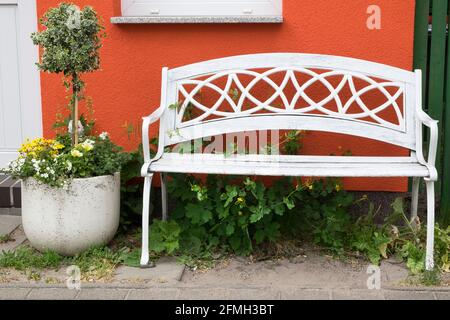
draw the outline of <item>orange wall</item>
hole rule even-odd
[[[275,25],[249,24],[227,25],[111,25],[110,17],[120,15],[120,0],[72,0],[78,6],[92,5],[103,19],[108,36],[101,51],[102,65],[99,71],[84,77],[87,84],[87,95],[93,98],[98,131],[108,131],[116,142],[130,149],[135,148],[139,142],[139,134],[128,136],[124,128],[126,123],[139,127],[140,117],[151,113],[159,103],[161,68],[166,65],[170,68],[203,60],[238,54],[269,52],[295,52],[328,54],[354,57],[392,65],[410,70],[412,66],[413,48],[414,0],[284,0],[284,23]],[[311,133],[306,137],[304,153],[339,153],[339,147],[352,150],[353,154],[404,155],[405,151],[382,143],[370,142],[342,136],[318,133]],[[44,132],[48,137],[54,134],[52,127],[56,114],[66,102],[61,76],[42,73],[42,91]],[[370,190],[405,191],[406,179],[346,179],[346,186],[351,189]],[[370,30],[366,28],[367,7],[372,4],[380,5],[382,12],[382,30]],[[61,0],[37,0],[39,18],[50,7],[58,5]]]

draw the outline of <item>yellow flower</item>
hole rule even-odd
[[[242,197],[238,197],[235,203],[237,205],[241,204],[245,204],[245,199]]]
[[[311,180],[307,180],[305,183],[305,187],[309,189],[309,190],[313,190],[314,188],[313,182]]]
[[[94,148],[94,144],[95,142],[91,140],[87,139],[89,140],[84,141],[81,145],[82,148],[86,151],[90,151]]]
[[[87,151],[91,151],[94,147],[92,145],[83,143],[82,145],[81,145],[84,150]]]
[[[71,155],[74,157],[79,157],[77,158],[83,157],[83,153],[82,153],[79,151],[75,149],[71,151]]]
[[[59,143],[55,143],[52,148],[54,149],[52,150],[60,150],[64,148],[65,146],[63,144]]]
[[[338,192],[342,189],[340,185],[338,184],[335,185],[335,190]]]
[[[20,148],[19,151],[22,155],[26,156],[30,156],[34,158],[38,157],[40,156],[42,152],[51,151],[48,149],[53,149],[53,146],[59,144],[54,140],[42,138],[38,138],[31,141],[28,138],[26,141]]]

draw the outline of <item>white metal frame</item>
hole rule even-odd
[[[427,212],[427,242],[426,265],[427,270],[433,269],[434,223],[434,183],[438,178],[435,165],[438,137],[437,121],[430,118],[423,110],[421,104],[421,70],[412,72],[381,64],[349,58],[321,55],[282,53],[272,53],[231,57],[198,63],[174,69],[163,68],[160,107],[150,116],[143,118],[143,134],[144,164],[140,173],[145,177],[143,207],[142,246],[141,266],[148,266],[149,204],[151,184],[154,173],[174,172],[255,175],[277,175],[353,177],[414,177],[412,209],[412,218],[417,217],[417,206],[420,177],[426,181],[428,205]],[[165,147],[181,142],[228,133],[263,130],[279,130],[284,129],[311,130],[341,133],[370,138],[410,149],[410,157],[325,157],[246,155],[227,158],[222,155],[204,154],[177,154],[164,152]],[[149,126],[159,120],[160,124],[158,152],[154,157],[150,158],[149,141]],[[322,83],[330,92],[329,96],[321,101],[316,101],[305,93],[306,88],[318,82]],[[208,88],[217,92],[219,96],[211,108],[196,100],[196,93],[203,88]],[[274,94],[264,102],[252,95],[252,89],[258,82],[263,82],[274,88]],[[376,89],[386,97],[386,101],[376,107],[368,108],[364,101],[363,94]],[[430,129],[430,143],[427,158],[423,155],[422,138],[423,125]],[[183,114],[189,103],[203,113],[196,118],[184,121]],[[398,120],[394,123],[381,117],[378,112],[392,107]],[[167,197],[164,178],[162,178],[163,218],[167,220]],[[291,102],[283,92],[290,81],[297,92]],[[344,85],[349,85],[352,96],[347,101],[341,99],[340,94]],[[232,85],[240,91],[240,97],[237,102],[231,98],[229,93]],[[294,73],[308,74],[310,79],[300,85]],[[244,98],[254,102],[255,107],[249,110],[242,110]],[[279,85],[268,77],[275,73],[285,74]],[[310,105],[303,108],[294,108],[299,96]],[[366,86],[358,90],[352,81],[356,78],[366,82]],[[337,111],[326,110],[327,101],[336,101]],[[362,112],[349,112],[349,101],[358,105]],[[254,79],[244,85],[238,78],[244,74]],[[326,79],[331,76],[342,77],[337,86]],[[226,85],[222,88],[212,82],[222,77]],[[219,108],[226,100],[232,110],[224,111]],[[284,106],[273,106],[272,102],[279,97]],[[180,100],[184,100],[179,108],[168,108]],[[396,87],[394,95],[388,92],[385,87]],[[402,108],[396,102],[402,98]],[[208,119],[208,115],[215,115],[214,120]],[[309,114],[318,110],[322,114]]]
[[[21,107],[22,132],[25,137],[34,138],[42,135],[42,110],[40,80],[40,74],[35,64],[39,59],[39,50],[32,42],[30,37],[31,33],[37,31],[37,17],[36,0],[0,0],[0,5],[17,5],[18,48],[19,62],[20,101]],[[18,150],[2,150],[0,154],[13,153],[15,154]]]
[[[169,17],[177,16],[181,17],[194,16],[200,17],[205,16],[219,17],[222,16],[282,16],[282,0],[191,0],[121,0],[122,16],[171,16]]]

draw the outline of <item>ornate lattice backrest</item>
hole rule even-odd
[[[402,146],[414,150],[415,146],[414,123],[416,78],[414,73],[388,66],[355,59],[330,56],[298,54],[259,54],[233,57],[199,63],[168,71],[167,95],[162,100],[169,107],[164,115],[165,144],[168,145],[197,138],[240,131],[288,129],[325,131],[343,133],[375,139]]]

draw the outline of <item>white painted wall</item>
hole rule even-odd
[[[4,167],[8,162],[17,156],[16,150],[26,138],[32,138],[42,135],[42,118],[39,73],[35,65],[38,60],[38,49],[31,41],[30,34],[37,30],[36,0],[0,0],[0,167]]]

